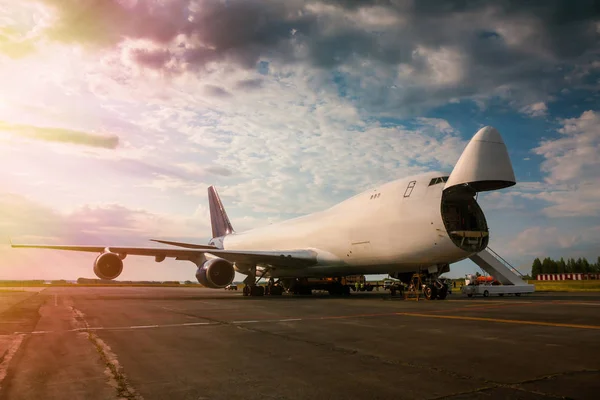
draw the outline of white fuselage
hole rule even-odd
[[[432,172],[395,181],[357,195],[326,210],[242,233],[227,235],[222,242],[226,250],[284,250],[313,249],[318,255],[318,265],[300,269],[269,268],[268,277],[298,277],[364,274],[377,274],[414,271],[420,268],[457,262],[473,254],[457,247],[450,238],[441,216],[441,201],[444,184],[429,185],[431,179],[448,174]],[[237,271],[245,273],[243,266],[237,266]]]

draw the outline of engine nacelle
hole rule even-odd
[[[198,269],[196,273],[196,277],[199,283],[206,287],[216,289],[223,288],[231,284],[235,276],[234,265],[230,262],[221,258],[214,258],[209,260],[208,260],[200,267]]]
[[[94,272],[98,278],[108,280],[112,280],[118,277],[122,273],[123,267],[123,262],[121,258],[118,254],[107,252],[108,253],[103,253],[97,257],[94,263]]]

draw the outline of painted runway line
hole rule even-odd
[[[561,301],[559,302],[554,302],[554,304],[575,305],[596,306],[600,306],[600,302],[569,302]]]
[[[192,322],[167,324],[136,325],[116,327],[92,327],[78,328],[60,331],[47,331],[15,332],[16,335],[37,335],[68,332],[101,331],[122,331],[187,327],[204,326],[227,325],[258,324],[265,323],[322,321],[327,320],[348,319],[359,318],[388,316],[386,317],[403,316],[426,318],[449,319],[455,320],[528,325],[543,326],[563,328],[600,330],[600,325],[573,324],[565,323],[553,323],[540,321],[507,319],[483,317],[476,317],[457,315],[442,315],[430,313],[396,312],[390,313],[364,314],[325,316],[315,316],[300,318],[255,319],[249,320],[235,320],[231,321],[225,320],[220,321],[198,322]]]
[[[427,318],[432,318],[449,319],[470,321],[502,323],[515,324],[528,325],[545,326],[567,328],[600,330],[600,326],[596,325],[569,324],[565,323],[554,323],[538,321],[524,320],[517,320],[493,318],[460,316],[452,315],[437,315],[413,313],[397,313],[397,315]]]

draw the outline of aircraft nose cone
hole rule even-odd
[[[490,126],[485,126],[478,131],[471,140],[479,141],[483,141],[495,143],[500,143],[504,144],[502,137],[498,131],[494,127]]]
[[[502,189],[514,185],[516,181],[507,149],[499,132],[494,128],[489,125],[480,129],[473,137],[466,147],[454,168],[444,188],[446,190],[456,186],[467,184],[475,191],[485,191]]]

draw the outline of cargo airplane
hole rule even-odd
[[[123,271],[123,261],[127,255],[152,256],[158,263],[169,257],[193,262],[197,267],[196,278],[205,287],[218,289],[231,285],[236,272],[246,275],[244,295],[260,296],[265,294],[265,287],[257,284],[260,279],[268,278],[267,293],[280,296],[284,287],[296,293],[311,293],[307,278],[334,277],[329,293],[338,295],[349,294],[351,288],[343,283],[342,277],[359,274],[388,274],[407,283],[416,271],[422,273],[428,281],[423,290],[428,298],[446,298],[446,288],[438,279],[439,275],[450,270],[448,265],[473,256],[487,248],[489,233],[485,216],[476,200],[476,193],[510,187],[516,183],[508,152],[499,131],[492,127],[484,127],[478,131],[470,141],[450,174],[432,172],[390,182],[356,195],[326,210],[244,232],[235,232],[215,188],[209,186],[208,193],[213,238],[205,245],[159,240],[153,240],[170,247],[144,247],[12,244],[12,247],[41,248],[99,253],[93,265],[93,271],[100,279],[116,279]]]

